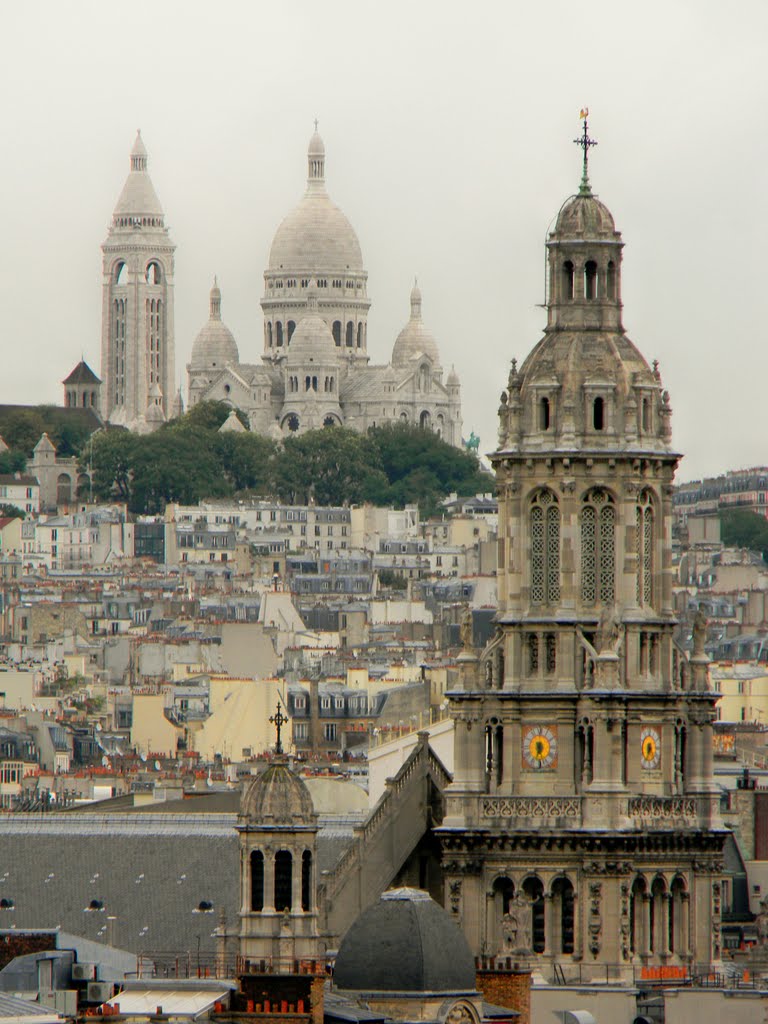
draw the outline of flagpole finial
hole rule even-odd
[[[579,194],[584,195],[592,195],[588,174],[588,153],[590,147],[597,145],[597,141],[590,138],[588,134],[588,118],[589,112],[588,107],[583,107],[580,112],[580,118],[583,122],[583,131],[581,135],[572,141],[583,149],[583,167],[582,178],[579,190]]]

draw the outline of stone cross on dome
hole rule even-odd
[[[280,701],[278,699],[276,713],[269,718],[270,723],[274,724],[276,729],[276,738],[275,753],[279,755],[283,753],[283,749],[281,739],[281,728],[289,719],[282,713]]]
[[[588,133],[588,121],[589,111],[587,107],[581,109],[580,113],[580,117],[583,121],[583,134],[572,141],[583,149],[583,172],[579,192],[583,195],[591,195],[591,189],[588,177],[588,156],[589,148],[598,144],[596,140],[589,138]]]

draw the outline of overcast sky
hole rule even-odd
[[[624,326],[649,361],[657,357],[672,400],[675,445],[686,454],[678,479],[768,462],[766,371],[768,104],[768,2],[693,0],[511,2],[277,0],[26,2],[0,5],[0,109],[2,116],[0,255],[0,402],[62,401],[61,381],[82,354],[100,372],[101,246],[126,174],[136,128],[140,127],[149,153],[149,169],[176,244],[176,367],[183,380],[194,336],[206,319],[213,273],[220,278],[223,318],[236,335],[242,361],[257,362],[262,350],[262,279],[274,230],[304,192],[307,145],[316,116],[325,142],[327,190],[356,228],[369,276],[369,351],[374,362],[385,362],[406,319],[413,275],[419,274],[426,323],[437,338],[446,371],[453,363],[461,377],[465,436],[474,428],[485,452],[496,446],[498,400],[512,356],[523,359],[543,329],[544,240],[554,215],[580,179],[579,108],[590,106],[592,186],[612,211],[625,243],[623,272]]]

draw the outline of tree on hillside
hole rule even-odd
[[[26,518],[26,512],[13,504],[4,503],[0,503],[0,518],[18,518],[22,520]]]
[[[26,465],[26,459],[23,453],[17,450],[12,450],[0,453],[0,475],[12,474],[18,472],[23,472]]]
[[[208,434],[216,433],[227,419],[232,407],[221,401],[202,401],[195,405],[179,418],[170,421],[161,428],[164,431],[191,431],[197,433],[202,432]],[[249,426],[247,418],[240,410],[236,410],[238,417],[246,428]]]
[[[95,499],[105,501],[116,500],[130,504],[132,499],[131,475],[137,446],[142,440],[139,436],[122,429],[111,429],[97,433],[89,444],[87,462],[92,472],[93,490]],[[88,467],[81,459],[81,471],[85,471]]]
[[[268,495],[272,489],[273,465],[276,449],[275,441],[253,433],[242,433],[226,432],[217,434],[214,448],[228,482],[235,492],[250,491],[259,494]]]
[[[721,540],[725,545],[739,547],[761,552],[764,560],[768,561],[768,519],[747,509],[733,509],[720,512]]]
[[[306,503],[312,500],[321,505],[338,505],[373,500],[374,495],[387,492],[387,480],[381,469],[376,449],[367,436],[341,427],[332,427],[308,432],[300,436],[287,438],[275,461],[274,482],[276,493],[281,499],[289,502]]]

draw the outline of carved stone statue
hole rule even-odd
[[[510,902],[508,912],[503,915],[502,922],[502,935],[504,952],[508,954],[514,953],[528,956],[531,952],[532,911],[530,902],[522,893],[518,893]]]
[[[595,639],[595,646],[599,655],[616,655],[621,647],[623,637],[620,623],[617,617],[615,606],[606,606],[602,609]]]
[[[465,650],[470,650],[473,646],[473,621],[471,608],[468,606],[465,610],[462,616],[460,626],[460,638],[462,645]]]
[[[707,619],[702,610],[698,609],[694,617],[692,630],[693,636],[693,656],[698,657],[705,656],[705,646],[707,630]]]

